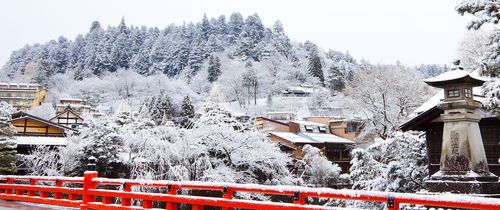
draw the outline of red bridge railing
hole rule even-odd
[[[328,207],[307,204],[307,198],[327,198],[379,202],[386,203],[388,209],[399,209],[401,204],[413,204],[453,208],[486,209],[496,210],[500,209],[500,199],[455,195],[422,195],[398,193],[346,190],[337,190],[326,188],[313,188],[289,186],[273,186],[246,184],[195,182],[156,181],[98,178],[96,171],[87,171],[84,177],[71,178],[67,177],[8,176],[0,176],[0,180],[7,183],[0,184],[0,199],[7,200],[30,202],[87,209],[152,209],[155,202],[163,202],[168,210],[177,210],[177,204],[189,204],[193,210],[201,210],[205,206],[213,206],[220,207],[224,210],[236,208],[252,209],[344,209],[340,208]],[[233,199],[233,194],[238,193],[254,193],[258,194],[290,196],[295,202],[287,203]],[[178,190],[201,190],[218,192],[222,194],[221,198],[208,197],[178,194]],[[153,193],[141,192],[139,188],[162,189],[167,193]],[[132,191],[132,188],[138,188],[139,190]]]

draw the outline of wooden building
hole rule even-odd
[[[284,122],[279,120],[275,120],[264,117],[257,117],[256,120],[256,125],[258,129],[268,131],[285,132],[289,132],[289,127],[288,122]]]
[[[52,118],[48,121],[74,129],[78,129],[82,127],[83,127],[83,118],[74,110],[69,106],[68,105],[65,109],[57,114]]]
[[[10,120],[11,124],[15,127],[17,132],[16,136],[33,136],[54,137],[65,137],[68,132],[74,132],[77,130],[52,122],[48,121],[44,119],[28,114],[21,111],[16,113],[12,114],[12,119]]]

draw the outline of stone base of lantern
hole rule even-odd
[[[490,197],[500,197],[500,183],[498,177],[491,173],[478,174],[471,171],[463,174],[445,174],[441,172],[437,172],[436,174],[432,175],[430,180],[426,181],[427,189],[430,192],[449,192],[459,194],[473,194],[482,195]]]

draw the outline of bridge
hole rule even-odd
[[[219,207],[224,210],[230,210],[235,208],[248,209],[292,209],[296,210],[303,209],[350,209],[347,207],[331,207],[316,205],[309,199],[335,199],[380,202],[385,204],[389,210],[393,210],[414,205],[453,208],[482,209],[496,210],[500,209],[500,199],[457,195],[428,195],[366,191],[346,190],[339,190],[327,188],[313,188],[293,186],[276,186],[214,182],[201,182],[189,181],[185,182],[119,179],[99,178],[97,171],[86,171],[83,177],[0,176],[0,209],[22,209],[18,207],[1,207],[10,204],[6,201],[17,201],[83,209],[106,209],[119,210],[163,208],[169,210],[176,210],[180,205],[195,210],[201,210],[207,206]],[[235,193],[245,193],[289,197],[290,203],[280,202],[248,200],[243,198],[234,198]],[[193,193],[194,191],[205,192],[200,194]],[[11,202],[10,205],[22,205]],[[34,207],[29,209],[34,210],[38,208]]]

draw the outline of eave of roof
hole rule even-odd
[[[289,126],[289,123],[279,122],[281,121],[274,120],[264,117],[257,117],[257,119],[261,118],[259,119],[264,119],[264,120],[280,124],[287,126]]]
[[[44,119],[33,115],[28,114],[24,112],[21,111],[13,114],[12,113],[12,118],[14,119],[9,120],[9,122],[15,121],[23,119],[30,119],[46,124],[65,130],[77,131],[77,130],[61,125]],[[20,115],[21,117],[14,118],[15,114],[16,115]]]

